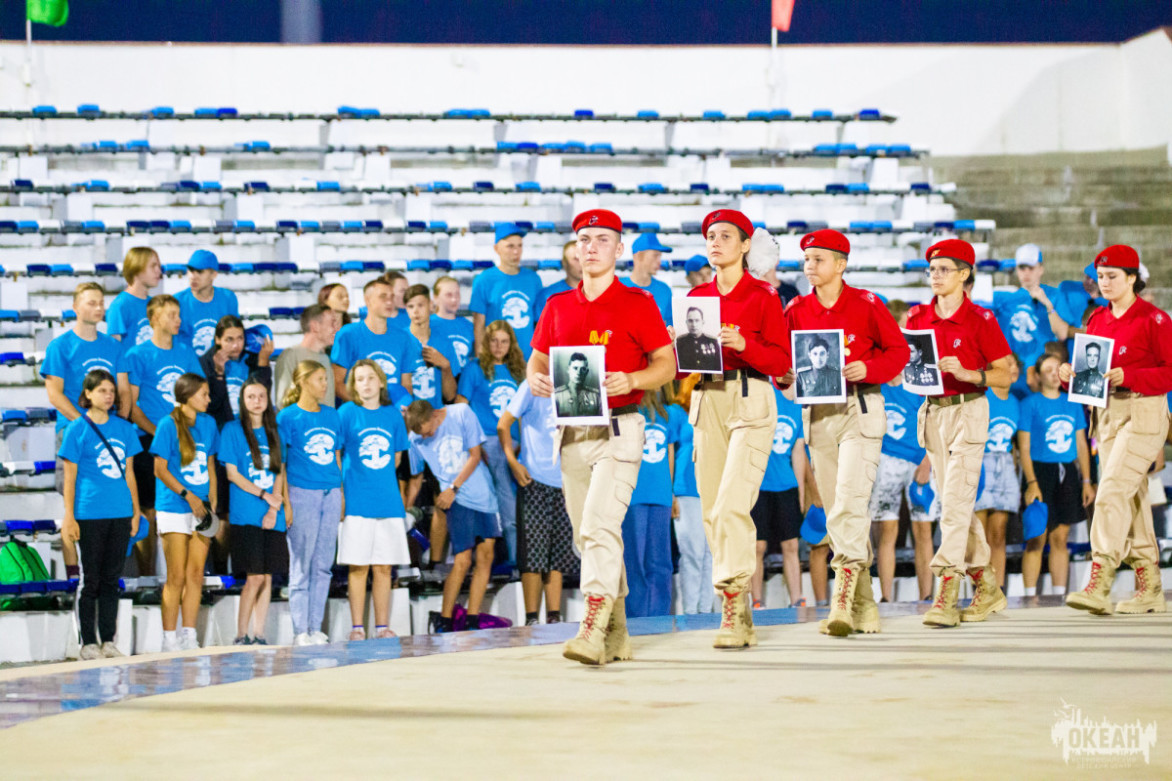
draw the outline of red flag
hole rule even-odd
[[[794,4],[796,0],[772,0],[772,28],[785,32],[789,31]]]

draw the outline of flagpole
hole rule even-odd
[[[22,75],[26,87],[31,87],[32,81],[32,23],[30,19],[26,18],[26,57]]]

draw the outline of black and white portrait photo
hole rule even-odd
[[[681,372],[694,372],[704,374],[719,374],[723,372],[723,364],[721,346],[719,341],[720,325],[719,299],[713,296],[675,297],[672,302],[673,321],[676,325],[675,347],[678,367]]]
[[[844,403],[846,399],[846,381],[843,376],[844,354],[844,332],[840,329],[821,331],[791,331],[793,357],[795,370],[795,401],[799,404],[834,403]]]
[[[605,347],[601,345],[585,346],[552,346],[550,355],[554,388],[555,421],[560,425],[604,425],[609,421],[604,383],[605,377]]]
[[[903,383],[906,390],[919,395],[939,395],[943,393],[942,377],[937,366],[937,350],[934,330],[904,330],[903,334],[910,350],[909,360],[903,371]]]
[[[1106,375],[1110,370],[1111,359],[1113,351],[1113,339],[1083,334],[1075,334],[1072,356],[1072,368],[1074,375],[1070,383],[1069,397],[1070,401],[1105,408],[1109,391]]]

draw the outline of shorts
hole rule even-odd
[[[564,495],[561,488],[546,485],[533,479],[529,484],[518,488],[517,559],[518,569],[523,573],[544,573],[555,571],[565,574],[578,574],[580,566],[579,556],[574,547],[572,525],[566,508]]]
[[[447,511],[447,523],[452,553],[458,554],[473,548],[477,541],[496,538],[502,534],[497,514],[478,511],[454,503]]]
[[[800,537],[800,529],[803,519],[801,511],[797,487],[781,491],[760,491],[758,498],[751,510],[751,517],[756,527],[757,533],[756,540],[767,542],[767,550],[774,551],[782,542]]]
[[[1017,513],[1021,507],[1021,485],[1012,452],[986,452],[983,458],[984,486],[976,500],[974,511],[991,511]]]
[[[1081,497],[1082,478],[1077,463],[1062,464],[1033,461],[1034,471],[1042,497],[1049,509],[1047,530],[1053,530],[1058,524],[1069,525],[1085,520],[1086,516]]]
[[[869,505],[869,516],[873,522],[884,521],[898,521],[902,502],[907,499],[910,521],[915,522],[931,522],[939,519],[941,514],[939,493],[936,489],[934,476],[931,480],[931,485],[936,494],[931,506],[927,511],[913,504],[910,497],[910,490],[918,464],[881,452]]]
[[[285,532],[253,526],[234,525],[232,529],[231,542],[232,570],[238,573],[242,572],[248,575],[284,575],[288,574],[289,560],[288,546]]]
[[[158,511],[156,515],[157,532],[159,536],[169,533],[180,533],[189,536],[195,532],[196,520],[194,514],[189,512],[181,513]]]
[[[338,540],[337,563],[341,565],[361,566],[380,565],[409,565],[411,561],[407,540],[404,518],[374,518],[346,515],[339,527]]]
[[[139,440],[143,451],[133,457],[133,470],[136,480],[140,511],[153,510],[155,506],[156,496],[155,455],[149,452],[154,438],[148,435],[141,435]]]

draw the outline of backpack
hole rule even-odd
[[[0,584],[8,584],[51,580],[48,572],[39,554],[22,541],[12,540],[0,547]]]

